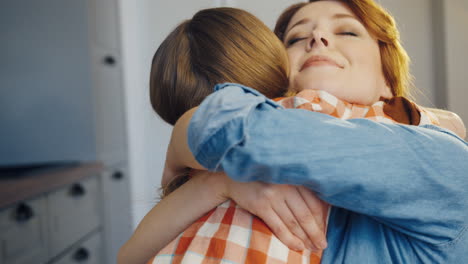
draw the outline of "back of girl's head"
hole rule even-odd
[[[356,16],[360,19],[371,35],[373,35],[378,41],[382,63],[382,68],[387,84],[391,89],[394,96],[408,96],[411,83],[411,76],[409,70],[409,58],[405,50],[401,45],[399,32],[392,16],[381,6],[373,0],[339,0],[347,5]],[[282,13],[277,21],[275,28],[275,33],[283,42],[287,27],[290,21],[297,11],[309,3],[307,3],[299,3],[289,7]],[[310,2],[327,1],[325,0],[308,0]]]
[[[214,86],[218,83],[230,82],[239,83],[256,89],[268,97],[277,97],[285,94],[288,86],[288,64],[286,52],[282,43],[259,19],[247,12],[239,9],[229,8],[215,8],[198,11],[193,18],[182,23],[174,29],[162,43],[153,57],[150,81],[150,97],[153,108],[167,123],[174,124],[181,115],[191,108],[199,105],[204,98],[213,92]]]

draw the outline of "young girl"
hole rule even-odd
[[[166,121],[173,123],[184,111],[197,104],[211,91],[205,89],[213,83],[226,81],[241,82],[241,78],[245,79],[244,83],[251,81],[257,84],[249,84],[274,98],[284,94],[284,86],[275,86],[274,83],[284,83],[286,63],[282,64],[271,63],[278,68],[268,66],[259,78],[251,78],[250,70],[265,67],[250,57],[225,59],[225,54],[252,54],[252,40],[241,42],[235,37],[242,36],[241,40],[255,39],[257,37],[263,38],[263,44],[256,43],[260,47],[264,45],[268,30],[258,26],[262,24],[249,15],[242,11],[227,9],[211,11],[207,10],[194,16],[192,23],[186,22],[175,29],[158,50],[153,60],[152,83],[151,96],[154,107]],[[391,103],[377,102],[371,106],[355,105],[342,101],[327,92],[307,90],[294,97],[285,98],[280,101],[286,107],[290,106],[312,110],[334,115],[341,118],[371,117],[381,121],[391,121],[390,113],[398,121],[408,124],[421,124],[420,119],[424,122],[431,122],[426,112],[420,112],[418,107],[404,99],[393,99]],[[161,254],[173,249],[177,256],[176,260],[182,260],[189,261],[195,257],[194,252],[213,258],[215,256],[220,259],[240,258],[244,254],[232,254],[232,250],[208,250],[200,246],[200,241],[206,240],[200,232],[208,225],[221,221],[220,216],[226,215],[226,204],[209,213],[208,217],[192,225],[176,242],[180,243],[176,247],[175,242],[167,248],[156,258],[156,262],[165,258],[173,258],[174,254],[167,255]],[[204,38],[198,38],[189,28],[210,17],[216,18],[215,22],[223,24],[222,18],[226,19],[227,13],[231,20],[237,19],[236,24],[231,21],[223,25],[250,25],[245,21],[251,21],[258,27],[223,27],[222,32],[227,35],[216,35],[216,23],[204,23],[214,27],[207,29],[212,35],[205,35],[208,39],[203,43],[186,42],[187,39],[198,40]],[[268,254],[267,249],[252,251],[256,246],[266,248],[265,241],[261,244],[251,237],[250,242],[251,247],[242,249],[251,253],[245,255],[244,261],[252,260],[259,261],[258,255],[265,256],[264,260],[278,259],[278,255]],[[264,64],[271,58],[274,62],[283,61],[281,48],[273,51],[270,47],[277,47],[276,43],[272,40],[267,50],[256,49],[256,55],[266,53],[261,57]],[[297,252],[288,250],[284,245],[279,245],[280,250],[286,253],[288,263],[295,263],[304,256],[309,256],[309,251]],[[264,224],[231,203],[227,207],[237,211],[237,221],[244,222],[251,218],[257,228]],[[217,44],[224,40],[222,48],[229,49],[230,45],[225,41],[229,39],[233,39],[236,45],[230,53],[224,52],[216,53]],[[204,45],[211,45],[215,47],[210,49],[211,53],[207,55],[202,52],[196,53]],[[234,67],[239,67],[240,77],[229,77]],[[262,235],[273,236],[266,228],[262,228]],[[166,58],[182,60],[177,62],[168,63]],[[253,28],[249,31],[251,36],[246,33],[241,34],[245,28]],[[311,263],[319,261],[316,255],[312,255]],[[211,246],[216,249],[216,245],[218,240],[211,240]],[[232,51],[244,47],[243,53]],[[187,54],[188,49],[198,55]],[[189,244],[180,242],[189,238]],[[231,221],[229,229],[236,224]],[[209,78],[203,75],[212,74]],[[164,64],[167,67],[157,67]],[[275,89],[269,90],[270,85]],[[194,230],[199,231],[195,236]],[[245,48],[242,43],[248,44]],[[185,64],[190,66],[184,69]],[[408,107],[404,111],[403,106]]]

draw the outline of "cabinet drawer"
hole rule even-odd
[[[47,257],[46,218],[46,211],[45,198],[40,198],[32,200],[25,201],[0,211],[0,238],[1,244],[0,263],[5,264],[45,263]]]
[[[103,257],[102,252],[102,240],[100,232],[93,235],[88,239],[76,246],[72,248],[62,257],[52,264],[103,264],[102,257]]]
[[[51,257],[55,256],[98,227],[100,222],[100,203],[99,182],[97,177],[92,177],[87,179],[63,188],[48,195],[49,215],[50,249]]]

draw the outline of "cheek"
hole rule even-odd
[[[379,88],[387,86],[386,85],[386,81],[383,72],[383,67],[381,58],[380,53],[380,49],[379,51],[378,47],[375,56],[373,56],[373,61],[371,62],[373,66],[373,70],[372,74],[376,75],[375,76],[377,85]]]
[[[288,49],[287,50],[287,55],[288,57],[291,70],[291,71],[295,71],[298,72],[301,66],[302,65],[299,65],[304,55],[303,52],[296,47],[292,47]]]
[[[299,73],[300,66],[299,65],[298,67],[300,55],[299,57],[297,50],[295,53],[294,50],[293,50],[288,49],[287,52],[289,64],[289,77],[290,85],[294,83],[298,73]]]
[[[356,69],[358,70],[358,74],[364,75],[365,78],[369,78],[371,80],[375,80],[377,85],[383,77],[382,65],[380,55],[380,50],[375,45],[370,45],[365,48],[370,52],[363,52],[354,55],[360,55],[355,57],[356,65]]]
[[[368,63],[372,68],[377,76],[381,75],[382,73],[382,66],[381,59],[380,50],[377,45],[372,45],[369,49],[371,52],[368,53]]]

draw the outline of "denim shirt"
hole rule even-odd
[[[341,120],[327,115],[298,109],[285,109],[253,89],[236,84],[223,84],[216,87],[217,91],[205,99],[193,116],[188,129],[188,141],[190,149],[199,163],[211,171],[224,171],[233,179],[239,181],[262,181],[271,183],[301,185],[311,189],[323,200],[333,205],[330,215],[327,234],[328,246],[322,257],[322,263],[380,263],[468,263],[468,144],[449,131],[430,125],[420,127],[395,124],[383,124],[364,119]]]

